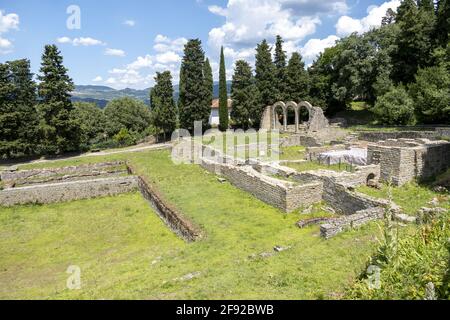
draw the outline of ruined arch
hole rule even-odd
[[[290,101],[285,104],[286,108],[286,120],[288,117],[288,113],[289,109],[292,109],[294,111],[295,117],[295,132],[298,132],[299,122],[299,109],[298,104],[292,101]],[[287,124],[286,122],[286,126],[287,128]]]
[[[279,123],[277,113],[277,109],[280,108],[282,109],[283,117],[283,122],[282,126],[285,131],[287,130],[287,109],[285,103],[280,101],[280,102],[275,103],[271,108],[272,118],[272,125],[271,123],[272,128],[270,129],[276,129]]]

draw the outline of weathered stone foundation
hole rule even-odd
[[[43,184],[16,188],[6,189],[0,192],[0,206],[11,207],[11,206],[29,204],[46,204],[93,198],[107,196],[112,196],[137,190],[137,181],[135,176],[127,176],[125,177],[105,178],[92,180],[76,181],[48,184]]]

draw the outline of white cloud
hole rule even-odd
[[[137,23],[133,20],[126,20],[122,23],[125,25],[130,27],[134,27],[136,24]]]
[[[103,78],[100,76],[95,77],[92,81],[93,82],[99,82],[103,81]]]
[[[339,38],[335,35],[331,35],[324,39],[310,39],[300,50],[300,51],[302,55],[305,59],[306,60],[310,61],[314,59],[328,47],[332,47]]]
[[[0,10],[0,34],[5,33],[13,29],[17,30],[19,26],[19,17],[16,13],[5,14],[4,11]]]
[[[385,2],[379,6],[372,5],[368,7],[367,12],[367,16],[361,19],[355,19],[348,16],[344,16],[340,17],[336,25],[336,29],[337,35],[342,36],[346,36],[354,32],[361,33],[366,32],[381,25],[381,21],[384,16],[389,8],[396,11],[401,2],[400,0],[390,0],[392,1]]]
[[[169,51],[178,52],[182,52],[184,48],[184,45],[189,41],[185,38],[181,37],[173,40],[166,36],[160,34],[156,36],[154,40],[155,44],[153,47],[155,51],[160,52],[165,52]]]
[[[60,43],[64,44],[67,43],[72,43],[72,40],[68,37],[61,37],[57,39],[57,42]]]
[[[11,52],[13,47],[12,42],[7,39],[0,37],[0,54],[6,54]]]
[[[106,44],[101,41],[90,37],[83,37],[71,39],[71,38],[65,36],[57,39],[58,44],[59,43],[66,44],[70,43],[74,46],[91,46],[104,45]]]
[[[126,55],[125,51],[119,49],[115,49],[107,48],[105,51],[105,55],[112,56],[124,57]]]
[[[231,47],[236,50],[236,48],[246,48],[253,46],[264,38],[270,41],[278,34],[282,36],[286,41],[292,41],[297,43],[315,33],[317,26],[321,23],[320,16],[324,14],[344,14],[349,10],[345,0],[229,0],[225,8],[214,5],[208,7],[209,11],[217,15],[223,16],[227,19],[222,26],[210,30],[208,41],[211,47],[217,50],[221,46]]]
[[[8,39],[1,37],[2,34],[5,33],[9,32],[11,30],[18,30],[19,28],[19,17],[16,13],[5,14],[4,11],[0,10],[0,54],[6,54],[12,52],[13,46],[12,42]]]
[[[221,16],[225,16],[225,18],[227,14],[227,10],[219,6],[215,5],[212,5],[208,7],[208,10],[212,13]]]
[[[79,37],[81,38],[77,38],[73,39],[73,45],[76,46],[80,46],[78,45],[85,46],[91,46],[102,45],[104,44],[102,41],[88,37]]]
[[[147,68],[152,66],[152,57],[149,55],[147,55],[143,57],[140,56],[133,62],[129,64],[128,64],[127,68],[132,70],[136,70],[144,68]]]
[[[181,57],[179,55],[172,51],[167,51],[167,52],[159,54],[156,55],[156,61],[163,64],[180,62],[181,61]]]

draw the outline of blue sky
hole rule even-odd
[[[295,51],[301,52],[308,64],[325,48],[331,45],[339,38],[354,32],[363,32],[378,26],[388,7],[396,9],[400,0],[161,0],[70,0],[0,0],[0,62],[22,58],[30,58],[33,72],[38,72],[44,44],[57,44],[63,54],[65,64],[76,84],[89,84],[106,85],[116,88],[147,88],[153,84],[153,77],[157,71],[170,70],[174,77],[174,83],[178,83],[178,72],[184,43],[191,38],[201,38],[206,54],[210,59],[217,80],[219,47],[224,44],[227,63],[227,77],[231,78],[234,60],[244,59],[254,63],[254,49],[257,43],[265,37],[272,44],[277,33],[286,40],[285,47],[289,54]],[[80,29],[67,28],[67,20],[72,16],[66,12],[70,5],[76,5],[80,10]]]

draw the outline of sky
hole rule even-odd
[[[0,63],[12,60],[25,58],[30,59],[33,72],[38,74],[43,50],[45,44],[56,44],[64,57],[64,64],[77,85],[104,85],[119,89],[127,88],[144,89],[153,85],[156,72],[171,70],[174,84],[178,83],[180,63],[183,55],[183,48],[188,39],[199,38],[202,42],[203,48],[212,65],[215,80],[218,80],[220,49],[224,45],[227,70],[227,79],[231,79],[235,60],[243,59],[254,65],[255,45],[263,39],[273,44],[278,33],[285,39],[284,48],[289,55],[295,51],[300,52],[308,66],[327,47],[332,46],[337,40],[354,32],[361,33],[377,27],[388,8],[396,9],[401,0],[126,0],[0,0]]]

